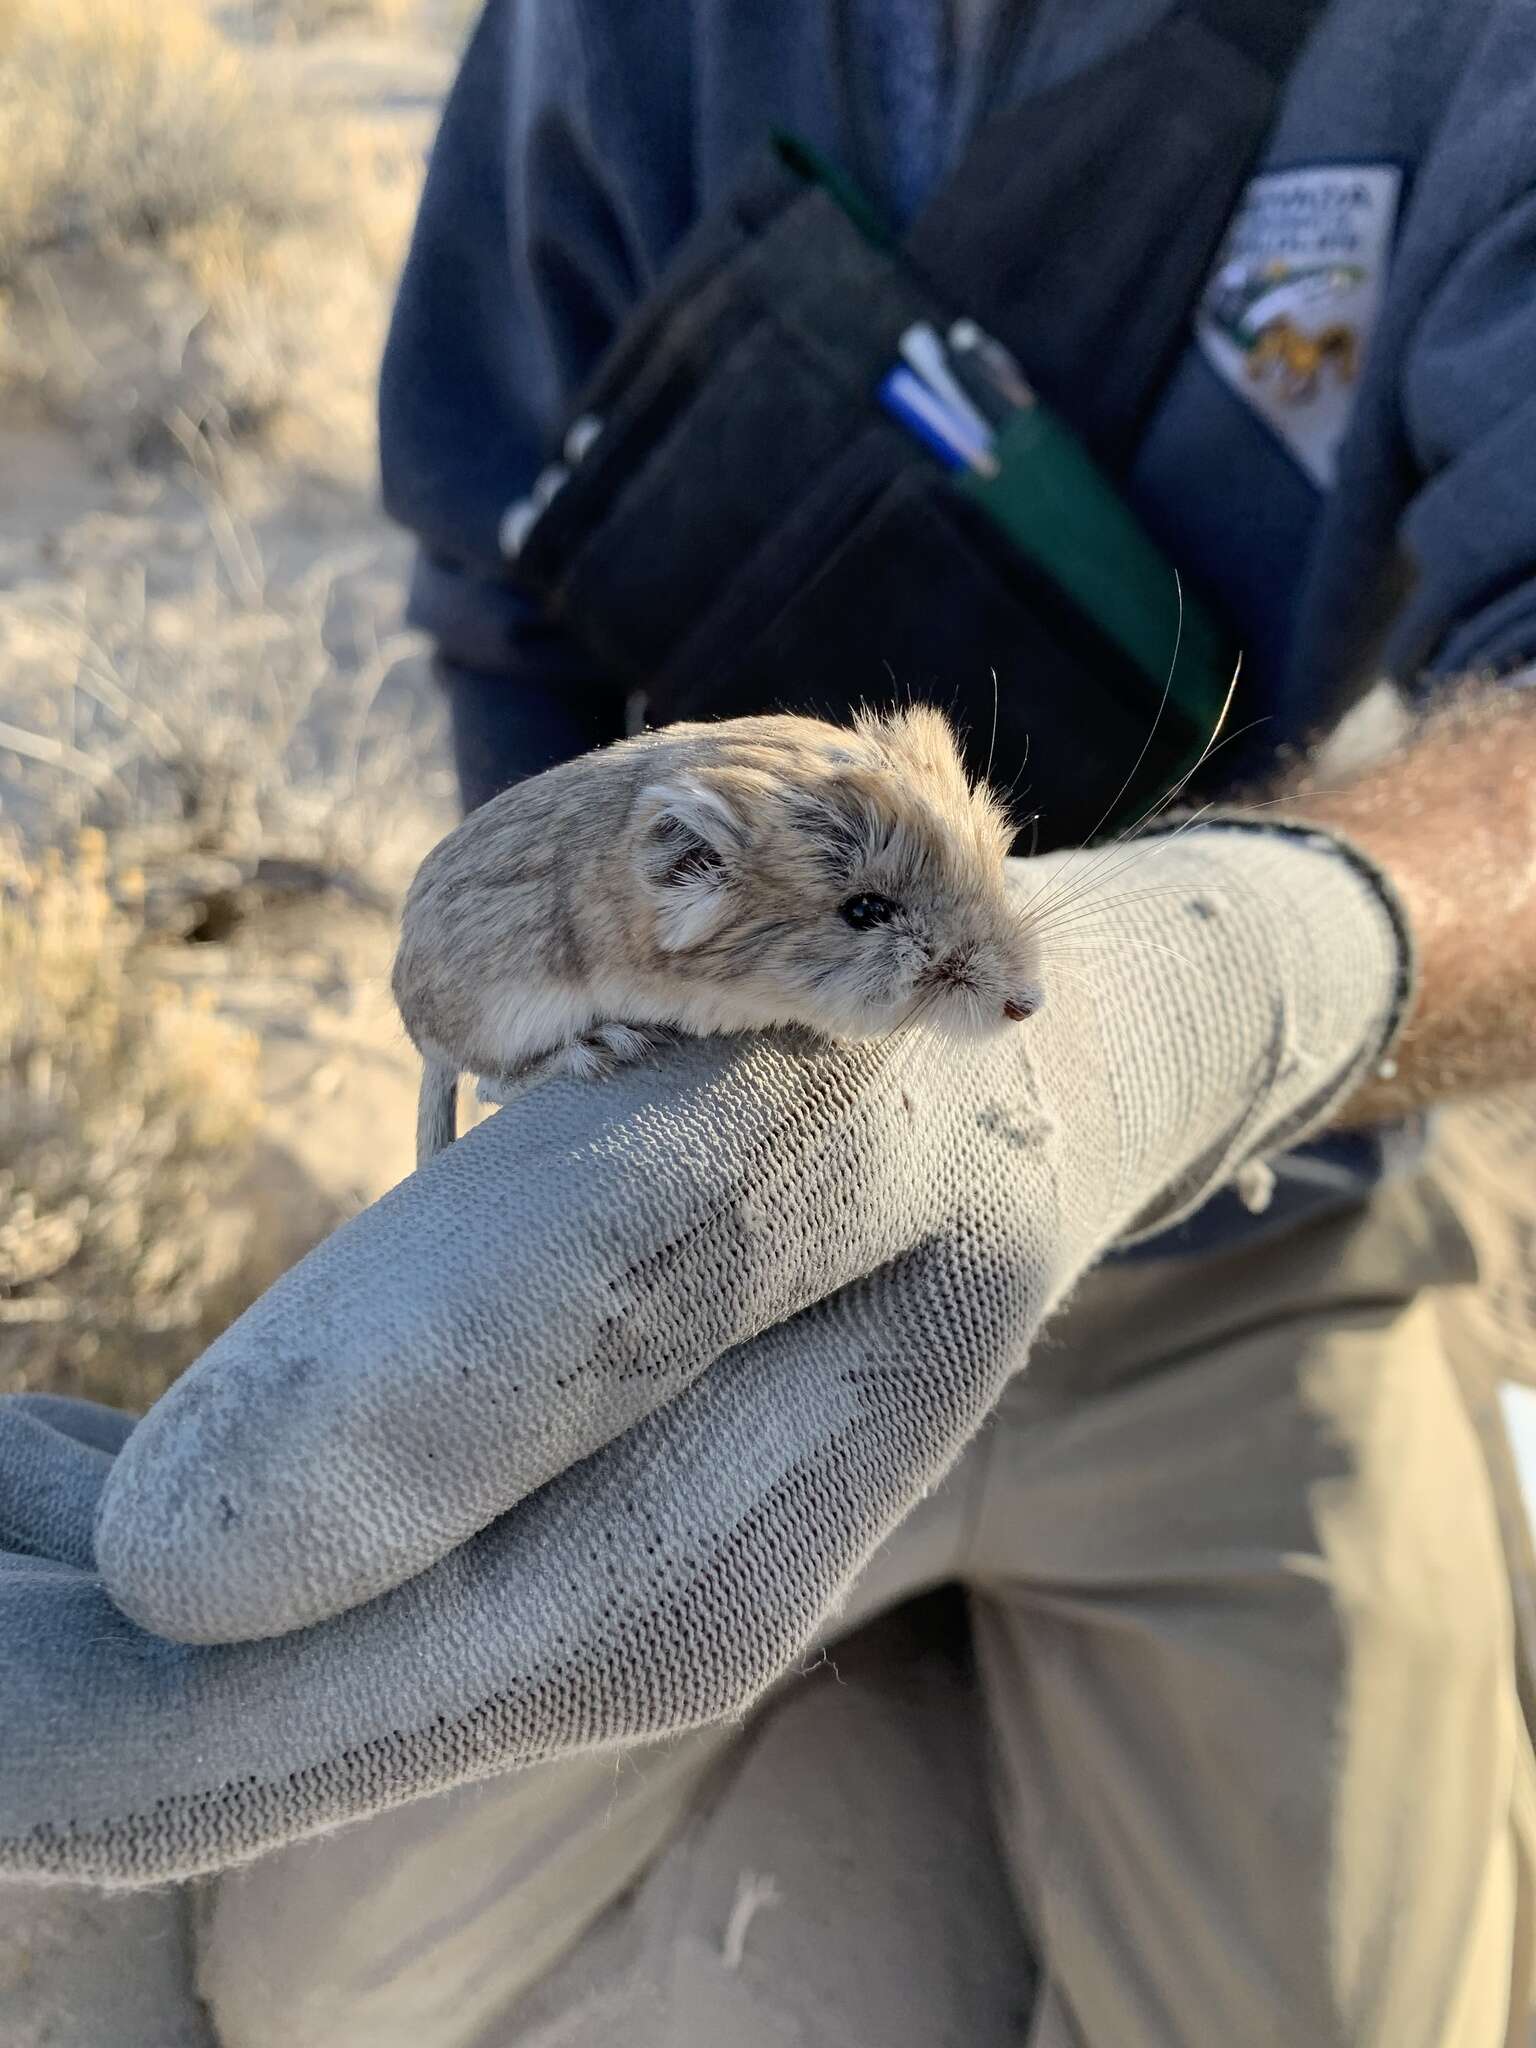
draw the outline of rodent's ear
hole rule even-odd
[[[729,888],[733,865],[747,841],[743,825],[723,796],[692,780],[646,788],[641,797],[640,880],[656,911],[656,939],[664,951],[679,951],[701,943],[722,926],[729,912]]]

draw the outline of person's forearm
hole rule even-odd
[[[1505,685],[1464,688],[1446,708],[1427,715],[1390,755],[1341,783],[1303,782],[1267,815],[1293,813],[1340,832],[1381,865],[1400,895],[1415,941],[1419,963],[1417,991],[1391,1063],[1355,1096],[1338,1121],[1354,1125],[1383,1120],[1456,1096],[1536,1079],[1536,689]]]

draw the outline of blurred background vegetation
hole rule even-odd
[[[421,0],[256,0],[224,7],[160,0],[0,0],[0,674],[0,1390],[47,1387],[142,1408],[287,1261],[406,1169],[414,1071],[384,989],[395,901],[413,863],[448,817],[448,779],[419,649],[398,628],[405,544],[382,525],[374,499],[372,385],[433,123],[468,10]]]

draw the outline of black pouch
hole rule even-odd
[[[1232,643],[1144,536],[1095,461],[1123,458],[1164,373],[1273,105],[1275,66],[1210,30],[1208,6],[1179,9],[1159,31],[1086,76],[984,127],[960,169],[896,248],[840,182],[794,148],[777,147],[730,203],[690,237],[584,393],[571,456],[517,521],[515,573],[645,703],[651,723],[785,709],[844,719],[855,706],[925,699],[951,710],[973,762],[1040,812],[1040,845],[1074,844],[1156,802],[1211,739],[1231,671]],[[947,467],[880,403],[904,332],[921,322],[942,334],[975,311],[1013,347],[1046,400],[998,432],[999,477]],[[1083,270],[1082,240],[1044,232],[1052,207],[1087,177],[1097,206],[1138,195],[1099,250],[1119,293],[1102,280],[1076,329],[1060,288]],[[1133,365],[1096,359],[1094,323],[1123,326]],[[1175,119],[1165,147],[1145,125],[1170,95],[1204,112]],[[1055,546],[1056,528],[1075,535],[1075,552]]]

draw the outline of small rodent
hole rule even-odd
[[[466,1071],[506,1087],[555,1071],[591,1077],[638,1058],[669,1032],[703,1035],[800,1024],[837,1040],[878,1038],[918,1018],[944,1032],[972,1037],[1029,1017],[1041,1002],[1037,940],[1002,876],[1013,833],[1001,800],[968,778],[951,728],[940,712],[924,707],[859,718],[850,730],[789,714],[669,727],[613,744],[513,786],[470,815],[424,859],[406,899],[392,986],[405,1027],[424,1059],[417,1157],[425,1159],[455,1137],[457,1076]]]

